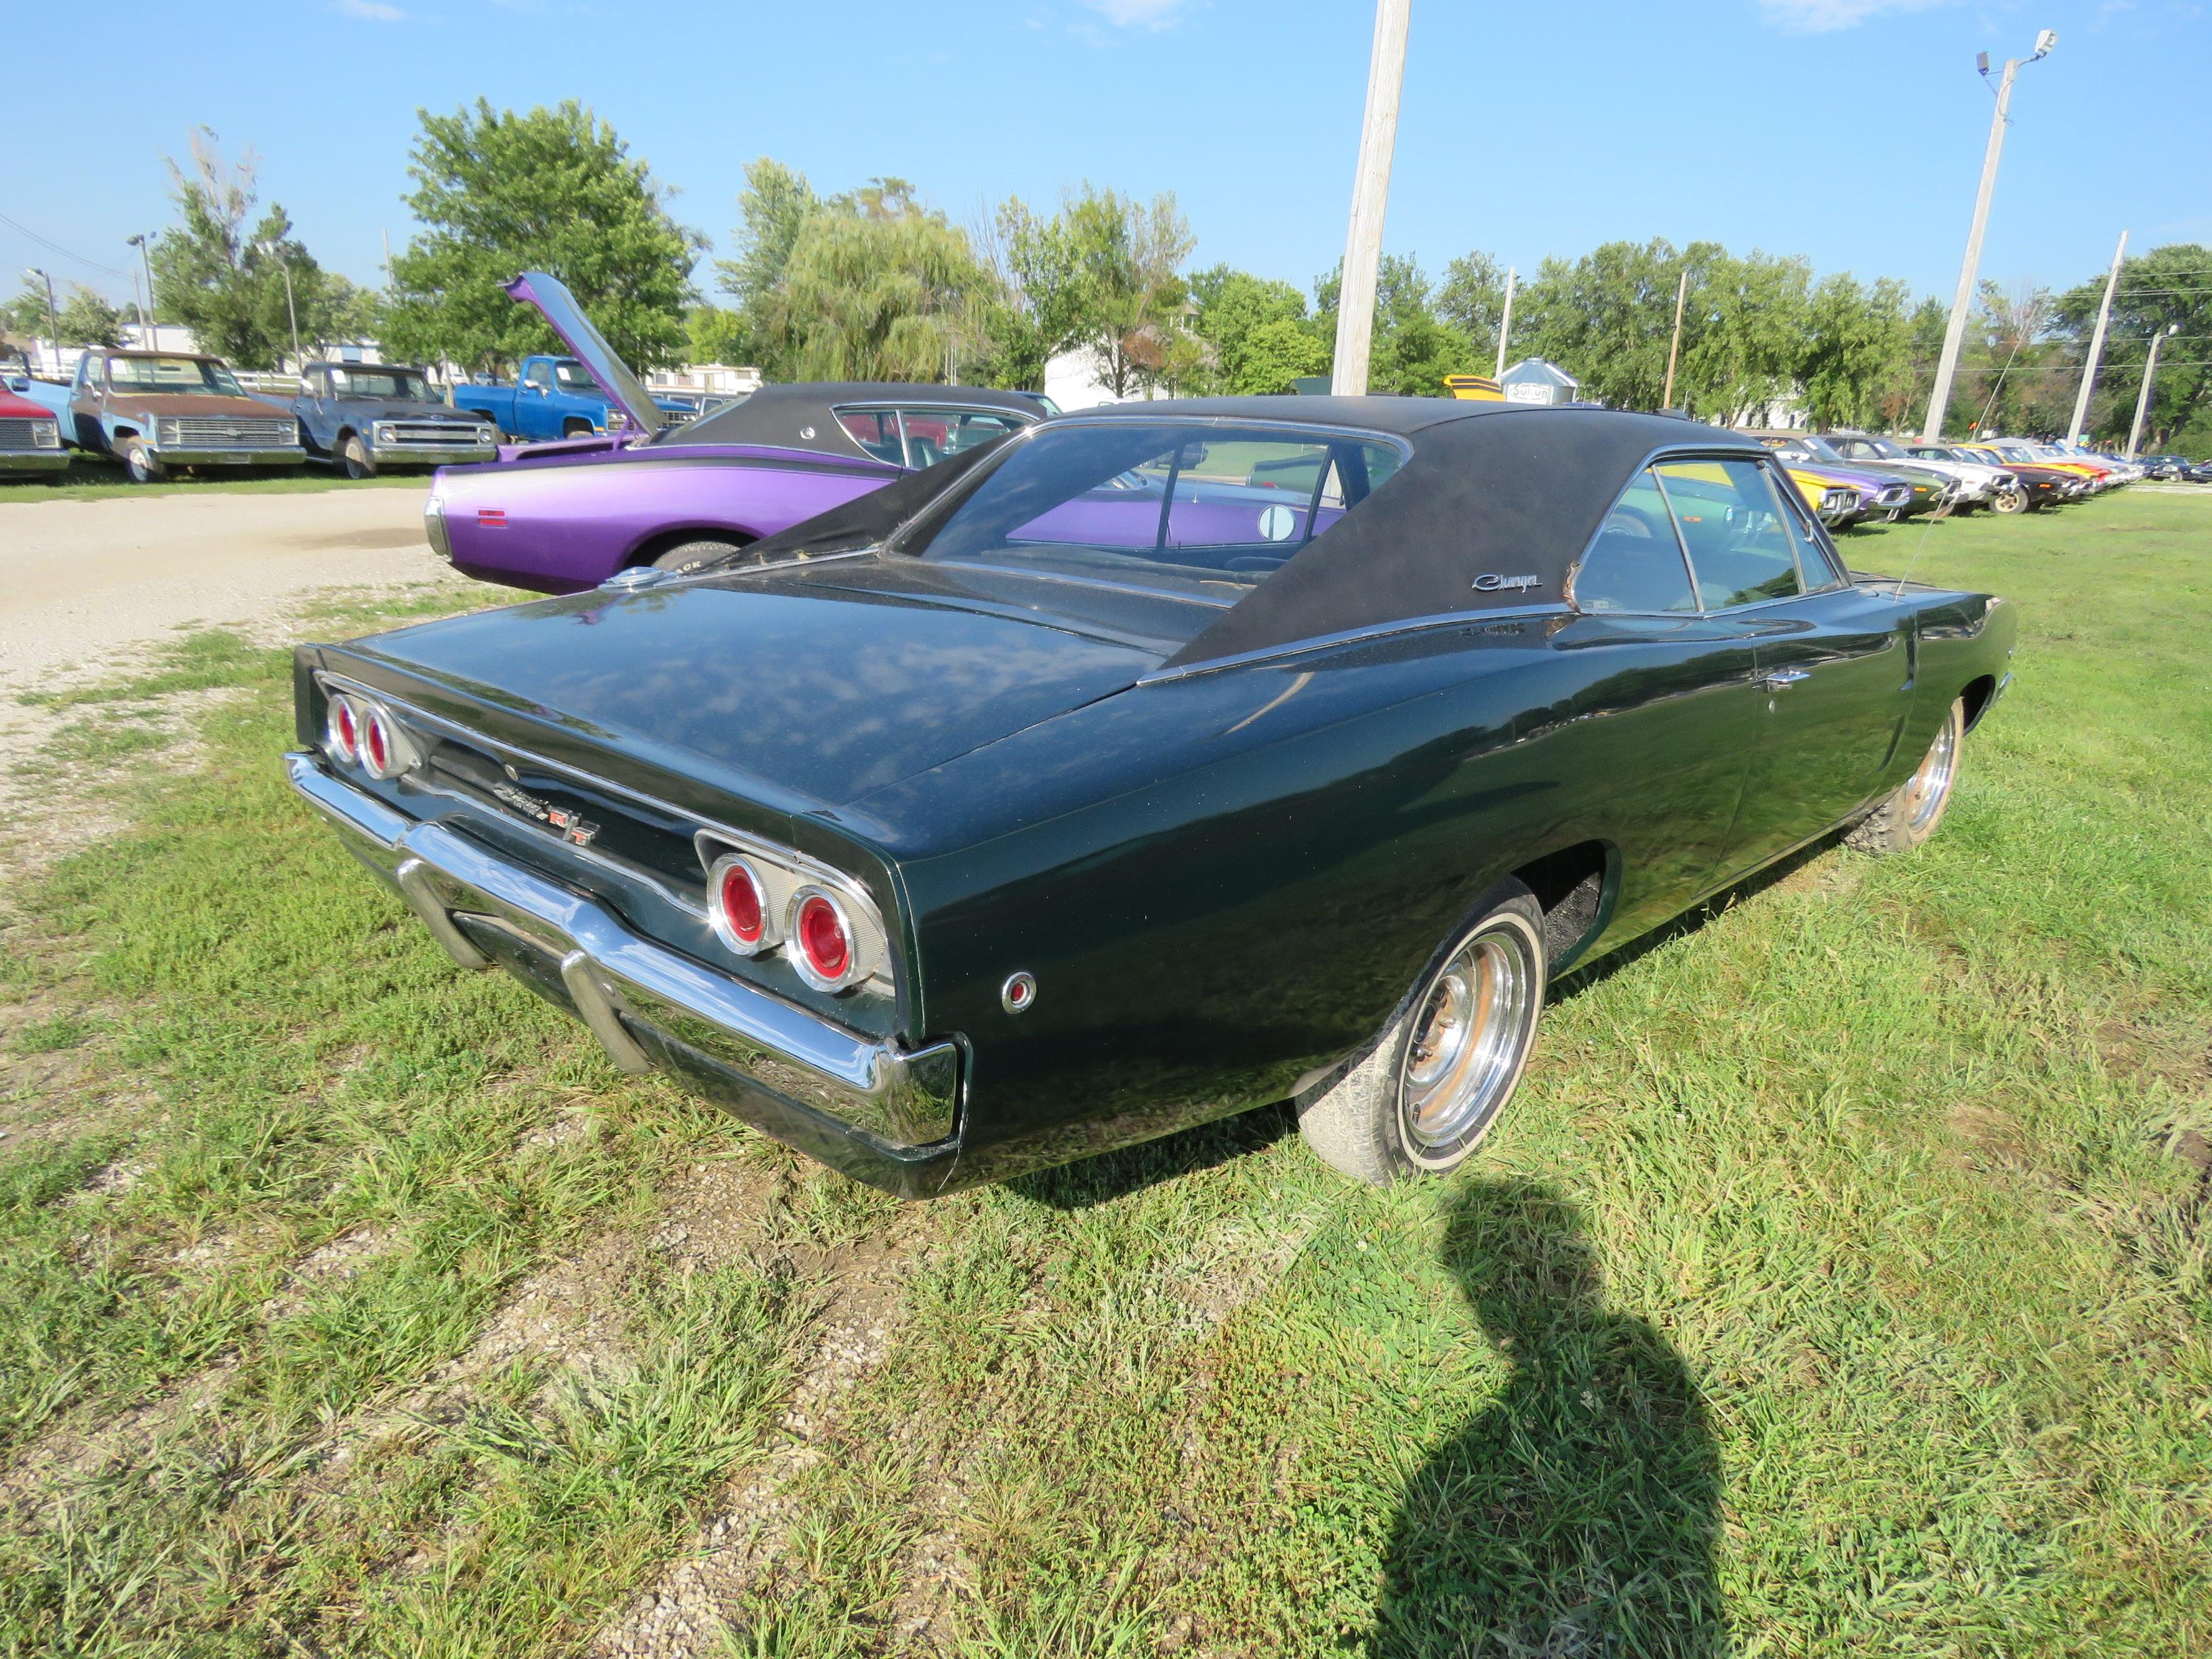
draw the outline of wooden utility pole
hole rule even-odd
[[[1972,304],[1984,236],[2008,123],[2009,100],[2017,75],[2024,61],[2037,61],[2048,53],[2057,39],[2054,31],[2040,32],[2031,59],[2008,59],[2002,66],[1968,241],[1923,428],[1923,442],[1938,443]],[[1979,56],[1980,73],[1988,74],[1987,53]]]
[[[1673,330],[1662,402],[1662,410],[1672,409],[1676,370],[1686,292],[1687,270],[1686,266],[1680,276],[1676,306],[1674,309]]]
[[[1493,378],[1501,378],[1506,365],[1508,343],[1517,271],[1512,267],[1509,266],[1498,345],[1496,365]]]
[[[1370,74],[1346,252],[1340,280],[1337,326],[1331,389],[1337,395],[1364,395],[1367,389],[1378,269],[1403,75],[1411,0],[1378,0]]]
[[[2069,447],[2078,443],[2086,416],[2107,331],[2110,312],[2124,262],[2128,231],[2122,231],[2099,313],[2066,438]]]
[[[2165,338],[2177,331],[2180,325],[2176,322],[2153,337],[2149,348],[2125,458],[2130,463],[2137,458],[2142,434],[2149,404],[2158,354]]]

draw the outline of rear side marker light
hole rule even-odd
[[[477,515],[479,526],[484,528],[506,528],[507,524],[507,514],[503,509],[480,508]]]
[[[857,978],[858,949],[854,927],[842,903],[833,895],[817,887],[802,888],[793,897],[791,911],[792,960],[801,978],[817,990],[833,991],[844,989]]]
[[[731,855],[717,860],[711,872],[709,918],[713,928],[723,943],[738,954],[750,957],[774,945],[768,889],[757,869],[744,856]]]

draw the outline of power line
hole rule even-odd
[[[131,280],[131,274],[101,264],[74,252],[30,229],[4,215],[0,215],[0,222],[33,240],[68,258],[96,270],[126,281]]]

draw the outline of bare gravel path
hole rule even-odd
[[[331,587],[368,588],[435,579],[448,570],[429,550],[421,534],[422,489],[394,487],[319,493],[167,495],[87,501],[0,501],[0,768],[37,746],[50,722],[18,700],[27,690],[49,690],[128,669],[143,648],[193,624],[231,625],[259,638],[308,593]]]

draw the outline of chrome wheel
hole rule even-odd
[[[1527,921],[1515,914],[1494,916],[1461,947],[1432,982],[1413,1022],[1399,1080],[1399,1118],[1407,1154],[1417,1164],[1435,1167],[1455,1163],[1486,1128],[1514,1088],[1529,1048],[1540,1003],[1540,945]]]
[[[1929,751],[1904,788],[1901,802],[1904,820],[1910,831],[1917,836],[1931,828],[1942,811],[1957,775],[1959,722],[1948,717]]]

